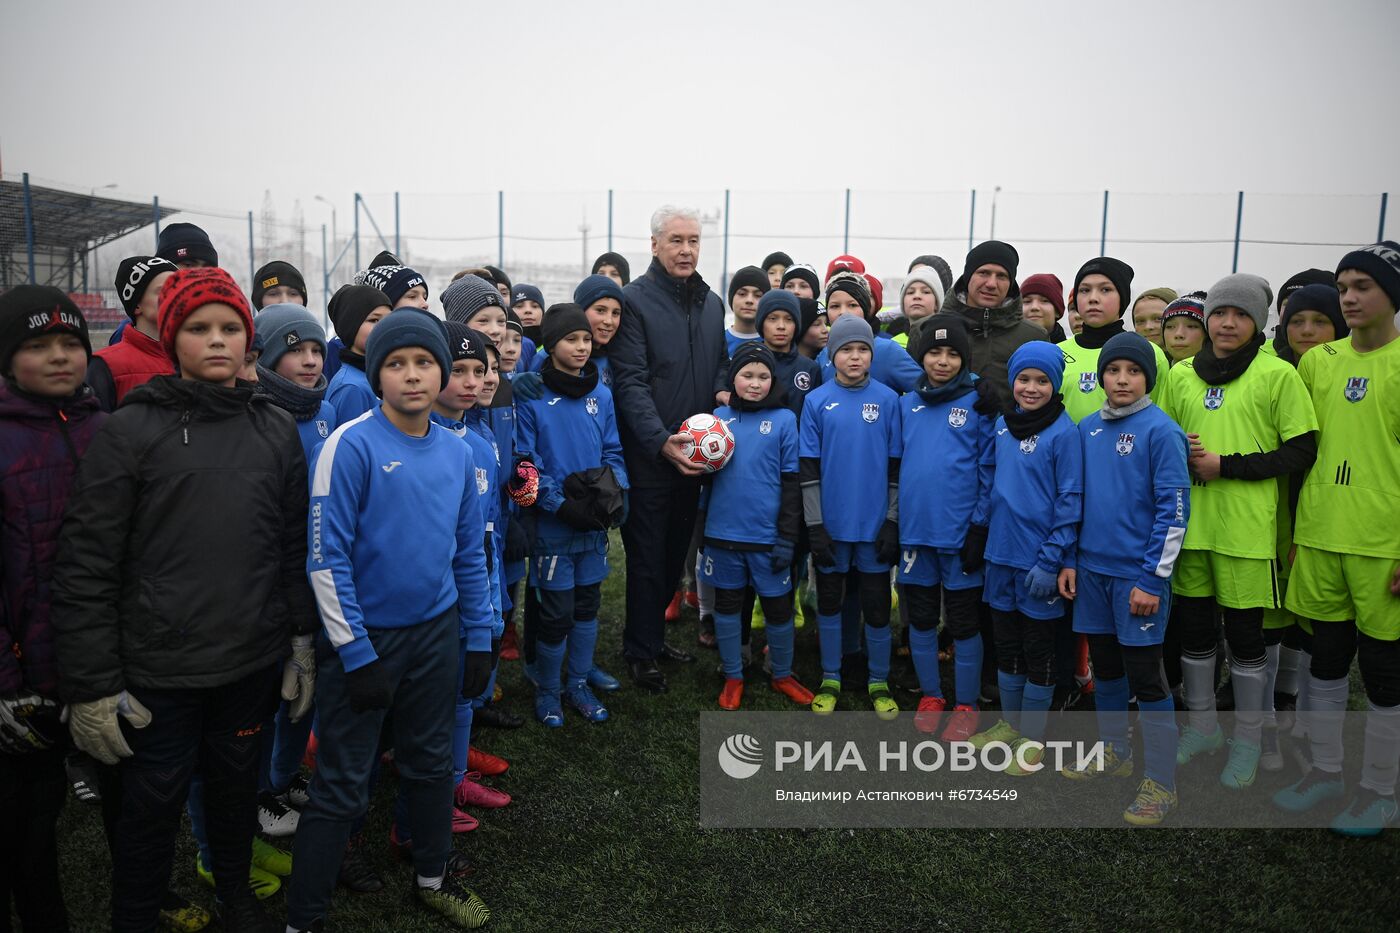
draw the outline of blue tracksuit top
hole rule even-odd
[[[611,468],[619,484],[625,489],[628,485],[611,392],[606,386],[599,384],[582,398],[571,398],[553,393],[547,389],[539,400],[517,402],[517,448],[532,459],[540,473],[537,507],[536,541],[557,553],[569,553],[596,547],[598,536],[605,536],[605,532],[580,532],[558,519],[555,514],[564,501],[563,488],[566,478],[573,473],[605,465]]]
[[[995,419],[979,414],[973,407],[980,397],[974,388],[956,398],[930,405],[916,390],[900,398],[902,453],[899,493],[900,545],[953,549],[962,548],[969,524],[987,525],[994,471],[993,450]]]
[[[590,362],[594,363],[597,367],[600,385],[612,388],[612,377],[608,355],[595,352],[590,358]],[[529,365],[529,372],[540,372],[549,355],[541,351],[534,356]]]
[[[993,450],[995,471],[992,491],[988,542],[985,560],[1025,571],[1034,566],[1055,574],[1063,567],[1075,567],[1075,543],[1082,512],[1083,460],[1076,425],[1064,412],[1044,431],[1020,441],[1006,427],[1004,416],[997,419]]]
[[[723,405],[713,414],[728,426],[735,439],[734,453],[724,467],[715,474],[709,488],[704,536],[717,539],[772,547],[778,540],[778,514],[782,501],[782,475],[798,473],[798,429],[796,416],[785,407],[743,412]]]
[[[726,328],[724,332],[728,353],[731,358],[738,347],[747,342],[761,339],[761,335],[756,333],[749,335],[735,335],[730,328]]]
[[[471,651],[489,651],[493,621],[484,549],[485,519],[475,477],[476,463],[470,447],[438,425],[431,425],[425,438],[409,437],[393,426],[378,407],[337,428],[321,447],[312,473],[309,526],[308,572],[328,638],[348,671],[377,659],[366,629],[408,627],[430,619],[457,605],[460,633]]]
[[[1084,513],[1079,538],[1079,566],[1104,575],[1133,580],[1136,587],[1156,597],[1166,593],[1181,550],[1190,509],[1187,439],[1182,429],[1155,404],[1121,419],[1105,420],[1098,411],[1079,422],[1085,474],[1093,478],[1084,487]]]
[[[889,459],[901,457],[902,443],[898,394],[882,383],[869,378],[859,387],[845,387],[833,378],[807,395],[800,425],[799,457],[820,459],[822,521],[833,540],[851,543],[873,543],[888,513]]]
[[[821,367],[814,359],[809,359],[794,351],[774,354],[776,362],[775,383],[783,387],[786,393],[788,407],[800,418],[806,397],[812,391],[824,382]]]
[[[900,394],[912,391],[918,384],[923,373],[921,367],[909,354],[906,349],[895,343],[887,335],[879,334],[874,341],[870,374],[873,380],[880,382]],[[823,383],[834,381],[836,376],[828,350],[824,347],[816,359],[819,364]]]
[[[377,407],[381,402],[371,388],[365,372],[354,365],[347,364],[341,366],[329,383],[325,398],[335,410],[338,424],[345,424],[357,418],[365,412]]]
[[[313,463],[316,448],[325,441],[339,424],[334,407],[327,401],[323,400],[318,411],[309,419],[297,422],[297,428],[303,447],[308,466]]]
[[[495,462],[496,454],[494,442],[475,431],[468,424],[433,413],[431,420],[465,441],[472,450],[474,462],[474,480],[481,502],[487,530],[491,537],[491,568],[499,568],[503,546],[500,529],[500,501],[496,471],[490,467]],[[499,573],[489,573],[493,619],[501,617],[502,605]],[[467,415],[475,413],[470,410]]]

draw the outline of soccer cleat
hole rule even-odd
[[[276,893],[282,886],[281,879],[276,875],[260,868],[255,864],[249,871],[249,888],[258,900],[264,899]],[[197,854],[196,859],[196,875],[211,888],[215,888],[215,880],[211,869],[204,864],[201,856]],[[286,874],[290,875],[290,868]]]
[[[1220,782],[1225,787],[1233,789],[1244,789],[1252,786],[1257,776],[1261,755],[1261,746],[1231,738],[1228,742],[1230,750],[1226,765],[1220,776]]]
[[[1088,781],[1103,777],[1129,778],[1134,774],[1134,760],[1129,748],[1126,755],[1120,756],[1113,743],[1106,743],[1101,767],[1093,759],[1079,763],[1079,767],[1067,765],[1059,773],[1068,779],[1080,781]]]
[[[474,874],[475,865],[464,855],[454,848],[449,855],[445,867],[445,874],[458,877]],[[389,848],[392,856],[399,861],[412,862],[412,839],[400,840],[396,825],[391,830],[389,838]]]
[[[289,808],[277,796],[265,791],[258,794],[258,816],[259,828],[264,835],[275,838],[290,836],[296,832],[300,813]]]
[[[965,742],[969,740],[976,730],[979,719],[979,711],[974,707],[967,704],[956,705],[940,738],[945,742]]]
[[[476,929],[485,925],[490,917],[490,911],[480,897],[454,877],[445,877],[440,888],[436,889],[415,885],[417,899],[424,906],[445,918],[449,923],[461,928]]]
[[[823,679],[812,701],[811,706],[812,711],[821,714],[831,713],[835,710],[837,703],[837,698],[841,690],[841,681],[831,679]]]
[[[973,747],[980,749],[993,742],[1011,743],[1022,736],[1004,719],[999,719],[990,729],[972,735],[968,740]]]
[[[593,691],[611,693],[621,689],[621,682],[614,676],[594,665],[589,671],[586,677],[587,684]]]
[[[1259,767],[1268,772],[1276,772],[1283,769],[1283,759],[1279,744],[1279,729],[1266,727],[1261,732],[1261,752]]]
[[[470,832],[480,827],[480,822],[477,818],[465,812],[454,806],[451,815],[451,830],[453,834]]]
[[[223,930],[233,933],[275,933],[282,924],[275,924],[265,911],[257,898],[245,895],[229,901],[216,900],[215,913],[221,923]]]
[[[507,623],[501,641],[499,658],[503,661],[515,661],[521,659],[515,626]]]
[[[1012,758],[1003,773],[1009,776],[1017,777],[1033,775],[1044,769],[1041,763],[1044,756],[1045,744],[1023,737],[1019,737],[1011,743]]]
[[[197,933],[209,926],[212,919],[211,914],[203,908],[191,903],[173,890],[168,889],[162,897],[161,905],[158,915],[158,923],[161,928],[172,933]]]
[[[454,801],[459,808],[469,806],[490,809],[506,807],[512,800],[510,795],[502,791],[485,785],[480,782],[481,776],[478,772],[468,772],[457,785],[454,792]]]
[[[524,718],[507,710],[501,704],[490,702],[475,710],[473,718],[473,728],[479,725],[484,727],[504,729],[513,729],[522,727],[525,723]]]
[[[665,622],[670,623],[674,623],[680,619],[681,609],[681,594],[678,590],[674,595],[665,612]]]
[[[1177,793],[1164,787],[1151,778],[1144,778],[1139,786],[1137,797],[1124,811],[1123,818],[1130,824],[1140,826],[1153,826],[1161,824],[1169,813],[1178,806],[1179,800]]]
[[[1182,766],[1189,763],[1192,759],[1203,754],[1213,754],[1223,748],[1225,743],[1223,732],[1219,727],[1209,736],[1203,734],[1192,727],[1188,725],[1181,733],[1178,743],[1176,757],[1177,765]]]
[[[798,630],[803,629],[806,623],[805,612],[801,599],[794,601],[794,628]]]
[[[609,710],[599,701],[585,682],[584,684],[565,690],[563,696],[564,703],[579,713],[589,722],[600,723],[607,721],[609,717]]]
[[[355,893],[374,893],[380,891],[384,886],[383,880],[375,869],[368,853],[363,832],[353,834],[348,841],[337,879],[338,884]]]
[[[1372,837],[1380,834],[1386,826],[1396,822],[1397,804],[1394,797],[1385,797],[1366,787],[1359,787],[1356,795],[1345,809],[1332,821],[1330,828],[1339,834],[1355,837]]]
[[[765,618],[760,601],[756,600],[750,617],[751,630],[760,630],[766,628],[766,623]]]
[[[868,684],[868,692],[875,712],[883,720],[892,720],[896,718],[900,710],[899,706],[891,694],[887,683],[882,681]]]
[[[685,605],[693,609],[698,610],[699,606],[698,590],[690,588],[685,590],[684,599]]]
[[[724,685],[718,699],[718,704],[722,709],[734,711],[740,709],[744,685],[742,678],[726,678]]]
[[[563,709],[559,695],[541,692],[536,694],[535,701],[535,712],[537,720],[543,725],[548,728],[554,729],[562,727],[564,723]]]
[[[807,706],[813,702],[814,696],[812,692],[806,688],[792,675],[786,677],[774,679],[770,682],[772,689],[785,695],[796,704]]]
[[[298,772],[293,778],[286,792],[281,796],[284,803],[288,806],[298,810],[304,808],[309,802],[309,780]]]
[[[1341,774],[1310,768],[1299,781],[1275,793],[1272,799],[1275,806],[1290,813],[1301,813],[1308,812],[1321,803],[1329,800],[1341,798],[1345,792],[1345,785]]]
[[[252,866],[271,875],[281,877],[289,877],[292,873],[292,857],[290,853],[275,847],[254,835],[252,846]]]
[[[943,713],[946,708],[946,700],[941,697],[924,696],[919,700],[916,714],[914,718],[914,724],[917,730],[927,734],[932,734],[936,732]]]
[[[468,754],[467,771],[476,771],[486,776],[496,776],[505,772],[510,766],[509,762],[504,759],[481,750],[470,745]]]

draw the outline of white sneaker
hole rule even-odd
[[[299,772],[293,778],[286,793],[282,797],[283,802],[291,808],[299,811],[309,803],[309,780]]]
[[[264,835],[275,838],[290,836],[296,832],[299,820],[299,813],[289,808],[277,797],[269,793],[261,793],[259,797],[258,818],[261,831]]]

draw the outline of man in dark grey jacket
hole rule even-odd
[[[698,274],[701,228],[697,212],[668,206],[658,209],[651,219],[652,262],[646,273],[625,286],[621,326],[609,349],[614,381],[613,388],[630,484],[629,518],[622,530],[627,570],[624,652],[634,682],[656,694],[667,690],[666,678],[657,665],[658,659],[694,661],[691,655],[664,642],[665,610],[677,586],[694,529],[702,470],[687,459],[686,437],[675,432],[688,416],[715,408],[715,375],[727,369],[723,303]]]

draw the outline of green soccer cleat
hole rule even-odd
[[[1010,744],[1021,736],[1005,719],[999,719],[992,727],[982,732],[976,733],[967,740],[975,748],[980,749],[993,742],[1000,742]]]
[[[445,918],[450,923],[461,928],[476,929],[485,925],[490,917],[490,911],[480,897],[455,877],[444,877],[441,888],[435,889],[415,885],[417,898],[424,906]]]
[[[254,865],[250,867],[248,884],[251,891],[259,900],[263,900],[275,894],[282,886],[281,878]],[[211,888],[215,888],[215,879],[212,871],[203,864],[201,856],[197,855],[196,862],[196,872],[199,878]]]
[[[1067,766],[1060,771],[1061,775],[1069,779],[1079,781],[1089,781],[1104,777],[1131,778],[1134,771],[1134,761],[1130,748],[1126,755],[1120,756],[1114,743],[1107,743],[1101,767],[1092,760],[1083,762],[1079,767]]]
[[[1226,765],[1220,776],[1220,782],[1224,787],[1240,790],[1251,787],[1257,777],[1261,755],[1261,746],[1230,738],[1228,742],[1230,750]]]
[[[1340,773],[1325,772],[1315,768],[1310,768],[1302,779],[1276,793],[1273,797],[1273,803],[1282,810],[1293,813],[1302,813],[1310,811],[1319,804],[1329,800],[1341,798],[1345,792],[1345,785]]]
[[[255,835],[253,840],[252,851],[252,866],[274,876],[283,877],[289,877],[292,873],[292,858],[291,854],[268,843]]]
[[[891,694],[886,682],[875,682],[868,685],[868,690],[874,710],[881,719],[886,721],[895,719],[898,715],[900,708]]]
[[[794,600],[794,628],[798,630],[803,629],[806,623],[805,612],[801,598]]]
[[[1177,793],[1164,787],[1151,778],[1144,778],[1139,786],[1137,798],[1124,810],[1123,817],[1127,823],[1138,826],[1155,826],[1161,824],[1169,813],[1179,805],[1179,799]]]
[[[833,712],[837,704],[837,699],[841,690],[840,680],[824,679],[812,701],[811,708],[815,713],[824,714]]]
[[[761,603],[759,600],[755,600],[750,619],[751,623],[751,630],[763,630],[766,626],[766,622]]]
[[[1212,754],[1224,747],[1224,739],[1223,732],[1219,727],[1210,735],[1205,735],[1188,725],[1182,732],[1178,742],[1176,758],[1178,766],[1186,765],[1194,758],[1203,754]]]
[[[1386,826],[1396,822],[1397,804],[1393,797],[1384,797],[1369,788],[1360,787],[1352,801],[1331,823],[1331,829],[1340,834],[1353,837],[1371,837],[1379,835]]]
[[[1037,773],[1042,770],[1041,764],[1044,754],[1045,748],[1044,744],[1024,737],[1019,737],[1011,742],[1012,756],[1011,761],[1003,773],[1009,776],[1018,777],[1028,776]],[[1020,759],[1025,759],[1026,767],[1022,767]]]

